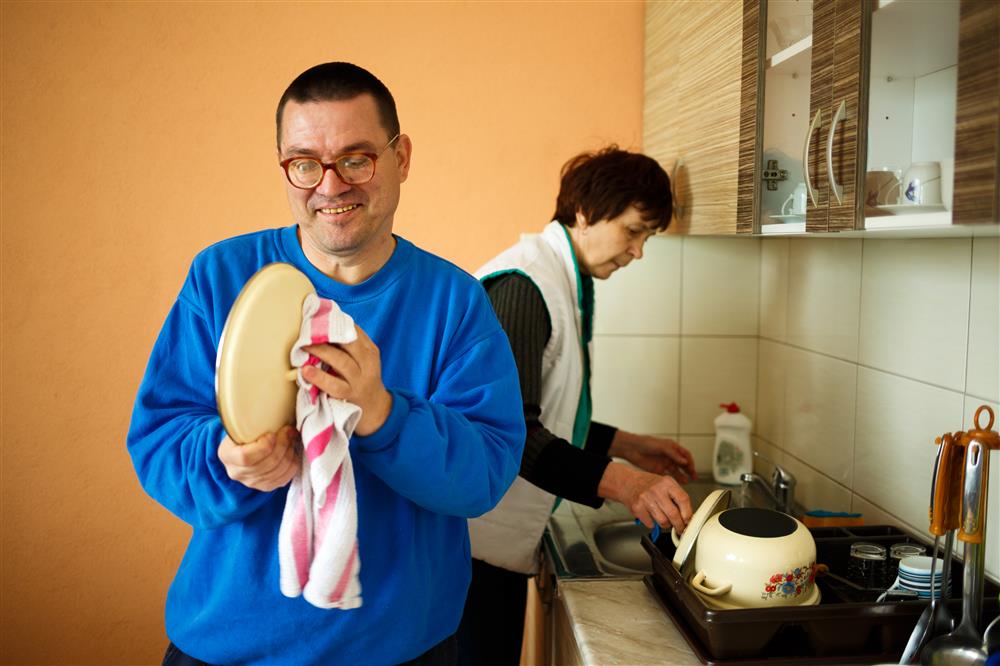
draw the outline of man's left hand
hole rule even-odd
[[[381,375],[380,350],[361,328],[356,326],[358,337],[351,343],[310,345],[302,349],[323,361],[330,369],[326,372],[317,366],[302,366],[303,378],[330,396],[353,403],[362,409],[362,415],[355,430],[358,435],[366,436],[375,432],[387,421],[392,405],[392,395],[385,389]]]
[[[697,478],[693,454],[672,439],[636,434],[620,430],[616,433],[608,454],[627,460],[641,469],[657,474],[669,474],[683,484]]]

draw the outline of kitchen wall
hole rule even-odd
[[[278,98],[292,78],[312,64],[337,59],[356,61],[377,73],[396,95],[403,130],[414,140],[413,163],[395,222],[400,234],[470,270],[526,232],[541,229],[553,211],[560,167],[572,154],[613,141],[637,149],[641,141],[643,6],[640,2],[534,3],[470,2],[0,2],[2,238],[2,375],[0,664],[158,664],[166,644],[162,620],[164,597],[191,531],[142,492],[124,446],[133,401],[151,346],[194,254],[208,244],[231,235],[290,223],[282,175],[276,165],[273,112]]]
[[[711,470],[713,419],[721,402],[737,401],[754,422],[754,447],[792,471],[798,479],[797,499],[808,508],[862,512],[868,524],[894,524],[925,533],[935,435],[971,427],[976,407],[987,403],[1000,414],[1000,241],[995,237],[923,239],[790,238],[756,239],[668,237],[651,239],[644,259],[597,286],[594,388],[595,418],[632,430],[673,436],[695,453],[699,470]],[[1000,454],[993,453],[990,484],[987,569],[992,578],[1000,578]]]

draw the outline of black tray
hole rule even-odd
[[[870,663],[898,661],[915,624],[928,602],[918,600],[875,603],[880,591],[862,589],[841,578],[819,576],[816,580],[822,595],[820,603],[814,606],[729,610],[716,610],[707,606],[672,564],[674,547],[668,536],[654,543],[645,535],[641,542],[652,558],[653,574],[645,582],[666,608],[700,660],[709,664],[751,664],[766,659],[768,663]],[[851,544],[860,540],[886,546],[902,542],[918,543],[930,549],[925,541],[896,527],[882,526],[811,528],[817,549],[817,562],[828,566],[831,573],[844,577]],[[987,580],[984,584],[984,599],[981,630],[1000,612],[998,586]],[[947,606],[957,620],[961,618],[961,600],[953,597],[961,594],[962,563],[953,557],[951,576],[952,597]]]

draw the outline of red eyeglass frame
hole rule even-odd
[[[377,162],[382,153],[400,137],[402,133],[397,133],[385,146],[379,153],[358,152],[346,153],[340,156],[332,163],[325,163],[314,157],[301,155],[290,157],[279,162],[288,182],[294,187],[305,190],[314,189],[322,182],[328,170],[332,170],[341,182],[348,185],[358,185],[370,182],[374,177],[377,167]],[[373,164],[372,174],[367,180],[350,183],[344,180],[336,166],[337,162],[352,156],[364,156],[371,160]],[[314,186],[304,187],[293,182],[288,171],[288,166],[291,162],[301,159],[308,159],[319,163],[323,170],[320,178]]]

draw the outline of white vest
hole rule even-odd
[[[581,312],[578,303],[579,280],[572,248],[566,230],[559,222],[550,222],[540,235],[525,239],[495,257],[476,272],[478,279],[509,272],[519,272],[526,275],[540,291],[551,321],[551,335],[543,352],[540,422],[555,436],[571,442],[584,379]],[[522,573],[534,573],[538,571],[540,542],[556,497],[518,476],[499,504],[491,511],[478,518],[468,520],[473,557],[505,569]]]

